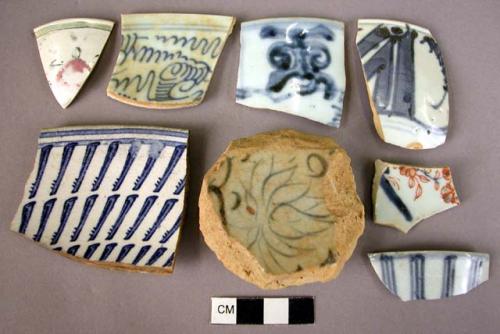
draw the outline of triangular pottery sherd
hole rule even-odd
[[[34,29],[41,60],[46,77],[54,96],[61,107],[66,108],[74,99],[92,71],[98,60],[114,25],[112,21],[84,18],[72,18],[52,22],[38,27]]]

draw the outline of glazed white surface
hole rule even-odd
[[[110,21],[91,19],[82,19],[78,18],[55,21],[34,29],[37,39],[38,48],[44,71],[52,92],[61,107],[66,108],[74,99],[89,76],[98,60],[109,36],[114,23]]]
[[[226,41],[232,30],[235,19],[229,16],[171,13],[157,13],[153,14],[122,14],[122,29],[121,34],[122,42],[113,73],[107,88],[108,96],[121,102],[141,107],[159,109],[168,109],[186,107],[196,105],[202,102],[208,88],[218,60]]]
[[[237,96],[236,102],[254,108],[265,108],[284,112],[335,127],[339,127],[342,114],[346,78],[345,77],[344,50],[344,23],[339,21],[311,18],[276,18],[242,22],[240,40],[241,45],[237,89],[250,92],[250,96],[244,99]],[[331,62],[328,67],[319,71],[326,73],[333,79],[336,91],[332,99],[323,99],[324,90],[321,86],[317,91],[309,95],[301,95],[297,93],[300,80],[296,78],[291,78],[280,93],[272,93],[266,92],[266,87],[270,73],[276,70],[268,61],[268,54],[270,47],[280,39],[267,38],[263,39],[259,36],[261,28],[268,25],[279,27],[288,31],[295,28],[311,29],[321,24],[329,28],[334,34],[334,41],[327,41],[317,38],[310,38],[315,43],[320,43],[328,48],[331,58]],[[289,93],[290,98],[282,98]],[[285,37],[281,41],[286,41]]]
[[[80,128],[76,127],[45,130],[40,134],[39,147],[34,168],[26,184],[24,196],[10,229],[21,234],[34,240],[41,229],[42,234],[38,241],[45,247],[67,253],[72,246],[79,246],[74,256],[92,261],[150,266],[159,268],[172,267],[184,209],[185,186],[179,182],[186,182],[188,131],[148,127],[119,127],[99,126]],[[60,172],[66,143],[77,143],[72,153],[56,194],[50,194]],[[78,190],[74,191],[89,143],[100,143],[97,147]],[[160,190],[156,191],[159,181],[170,162],[176,146],[185,147],[166,182]],[[111,143],[120,143],[98,189],[93,189],[109,151]],[[158,196],[131,237],[126,237],[140,213],[146,200],[149,196]],[[109,238],[110,232],[122,212],[126,198],[134,194],[136,198],[112,238]],[[76,239],[72,236],[82,220],[82,215],[87,199],[93,195],[97,197]],[[92,236],[110,197],[119,196],[96,236]],[[36,187],[40,161],[43,157],[42,148],[53,144],[41,180]],[[119,189],[113,189],[124,168],[129,152],[134,152],[135,158]],[[156,162],[139,189],[134,189],[149,159],[156,156]],[[55,198],[55,203],[43,228],[43,213],[45,203]],[[157,220],[167,200],[174,200],[175,204],[161,222]],[[32,202],[36,202],[23,232],[23,209]],[[66,200],[77,197],[64,225],[63,210]],[[105,260],[100,259],[106,245],[117,243]],[[134,245],[122,260],[117,261],[117,257],[125,245]],[[161,247],[166,248],[153,264],[148,264],[154,252]],[[151,246],[140,260],[133,263],[143,246]],[[99,244],[90,257],[84,257],[89,246]],[[147,240],[144,239],[155,223],[159,224]],[[54,237],[63,224],[59,239],[54,242]],[[96,131],[95,134],[82,134],[78,131]],[[172,233],[169,238],[163,238],[168,231]],[[172,264],[164,265],[172,256]],[[130,151],[131,145],[136,145],[136,150]],[[120,133],[111,133],[117,129]]]
[[[380,160],[376,160],[375,165],[375,173],[373,181],[373,201],[374,223],[392,227],[406,233],[422,220],[459,205],[458,196],[454,202],[446,202],[443,198],[441,191],[448,183],[454,188],[450,173],[450,180],[446,180],[442,175],[444,167],[432,168],[411,166],[388,163]],[[382,176],[387,179],[392,189],[404,204],[412,216],[412,220],[407,220],[404,215],[391,200],[384,188],[380,185]],[[401,174],[399,167],[410,168],[416,170],[416,175],[412,178]],[[417,187],[421,187],[421,194],[417,197]],[[441,176],[435,179],[431,178],[438,172]],[[390,174],[383,174],[388,170]],[[455,190],[454,195],[457,196]]]
[[[441,145],[445,142],[449,120],[449,103],[447,92],[442,103],[437,109],[431,106],[440,101],[444,94],[443,85],[445,79],[438,60],[434,54],[429,50],[429,46],[423,42],[425,37],[433,37],[428,29],[412,24],[396,21],[372,19],[360,19],[358,23],[358,32],[356,38],[357,44],[382,23],[390,28],[398,27],[403,29],[407,26],[418,33],[414,43],[414,66],[415,72],[414,117],[418,122],[396,115],[389,116],[384,114],[377,113],[384,141],[391,144],[407,148],[413,148],[417,145],[424,149],[430,149]],[[386,40],[360,58],[363,66],[384,46],[390,42]],[[372,100],[376,83],[377,75],[366,81],[370,100]],[[375,102],[371,101],[371,108],[376,109]],[[397,52],[394,48],[393,57],[398,57]],[[435,129],[428,132],[428,127]]]
[[[392,252],[370,253],[368,257],[373,268],[378,277],[389,290],[403,301],[407,301],[419,299],[430,300],[450,297],[465,294],[489,279],[489,254],[451,251],[412,251],[410,252]],[[418,273],[411,269],[412,256],[420,256],[423,260],[419,278],[414,276]],[[414,285],[418,280],[422,283],[422,293],[419,297],[415,297]],[[454,257],[453,264],[450,268],[446,266],[446,257]],[[384,256],[393,264],[386,267],[382,260]]]

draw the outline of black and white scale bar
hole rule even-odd
[[[313,297],[302,297],[252,298],[212,297],[211,324],[250,324],[254,325],[265,324],[288,324],[292,325],[299,324],[314,324],[314,301]]]

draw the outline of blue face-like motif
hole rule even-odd
[[[260,38],[284,39],[286,41],[278,41],[272,44],[268,53],[268,60],[275,70],[270,73],[267,85],[266,90],[276,93],[281,92],[291,78],[298,79],[299,83],[297,93],[301,95],[307,95],[312,94],[318,90],[323,84],[324,88],[323,98],[328,99],[332,99],[335,94],[335,85],[333,79],[327,74],[322,71],[330,65],[332,59],[329,50],[320,40],[330,41],[334,41],[334,33],[327,27],[321,24],[311,29],[297,27],[289,29],[279,28],[271,25],[263,27],[260,32]]]

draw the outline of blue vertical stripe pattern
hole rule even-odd
[[[80,245],[75,245],[73,246],[69,248],[68,247],[67,253],[71,255],[75,256],[78,251],[80,247]]]
[[[94,142],[87,144],[87,145],[85,153],[80,170],[78,177],[74,180],[73,186],[72,193],[74,193],[78,192],[84,179],[87,172],[89,166],[97,149],[97,147],[101,144],[98,142]]]
[[[98,175],[94,181],[92,188],[92,192],[98,190],[107,172],[107,171],[117,152],[119,147],[119,142],[117,141],[113,141],[108,147],[108,149],[102,166]]]
[[[62,234],[72,210],[76,200],[77,200],[77,197],[72,197],[68,199],[67,199],[64,204],[59,226],[56,232],[55,231],[51,240],[51,245],[55,245],[58,242],[61,235]]]
[[[443,274],[443,278],[441,298],[448,298],[453,296],[455,281],[455,269],[457,257],[456,255],[449,255],[444,258]]]
[[[157,192],[161,191],[161,190],[173,171],[175,167],[179,161],[186,147],[185,145],[179,145],[175,147],[174,151],[165,171],[162,176],[161,176],[157,182],[155,187],[154,192]]]
[[[134,223],[128,230],[124,239],[129,240],[134,234],[148,213],[155,202],[157,200],[158,196],[153,195],[146,198],[146,199]]]
[[[106,238],[106,240],[112,240],[122,223],[135,201],[138,197],[138,195],[134,194],[127,196],[124,203],[119,215],[116,221],[112,226],[110,229]]]
[[[150,245],[146,245],[142,247],[138,253],[132,263],[133,265],[137,265],[138,262],[141,261],[141,260],[149,250],[151,247]]]
[[[119,176],[116,180],[113,185],[113,189],[111,190],[115,191],[119,190],[129,171],[132,165],[135,160],[137,153],[139,149],[139,144],[138,146],[137,142],[133,142],[130,147],[122,170]]]
[[[116,260],[116,262],[120,262],[127,256],[131,249],[135,247],[135,245],[133,244],[130,244],[123,246]]]
[[[31,199],[36,196],[39,187],[45,171],[50,154],[51,151],[53,147],[53,145],[47,145],[43,147],[42,147],[40,151],[39,165],[38,166],[36,178],[31,187],[28,198]]]
[[[468,288],[469,290],[474,288],[478,286],[479,285],[479,281],[482,269],[482,259],[481,259],[477,257],[473,257],[472,259],[470,273],[468,281]]]
[[[153,225],[146,233],[143,239],[143,241],[149,241],[156,231],[160,226],[172,209],[177,202],[179,200],[175,199],[169,199],[165,201],[164,205],[161,210]]]
[[[82,229],[85,224],[98,196],[96,193],[96,195],[92,195],[87,198],[85,202],[83,210],[80,218],[79,223],[72,233],[71,238],[72,243],[78,239]]]
[[[46,227],[47,222],[51,213],[53,208],[56,201],[56,198],[54,198],[49,200],[44,204],[42,213],[39,227],[37,233],[34,235],[33,240],[39,242],[41,238]]]
[[[106,245],[104,250],[99,259],[99,261],[103,261],[107,260],[107,259],[111,253],[117,245],[117,243],[111,243]]]
[[[145,165],[143,170],[141,174],[137,179],[134,185],[133,190],[136,191],[140,189],[153,168],[157,160],[165,146],[163,145],[151,145],[149,150],[149,154]]]
[[[165,252],[168,249],[164,247],[159,247],[161,248],[158,248],[147,262],[146,265],[149,266],[153,265]]]
[[[64,176],[72,155],[73,155],[74,150],[77,145],[77,143],[68,143],[64,148],[60,166],[58,174],[56,178],[52,183],[50,195],[52,196],[56,194],[58,190],[62,180]]]
[[[183,218],[181,214],[177,219],[175,223],[172,227],[171,229],[167,230],[163,236],[162,237],[160,241],[162,244],[166,243],[179,228]]]
[[[19,228],[19,232],[23,234],[25,234],[28,225],[32,215],[36,202],[32,201],[24,205],[21,217],[21,223]]]
[[[393,256],[383,255],[380,258],[382,270],[382,279],[384,284],[393,294],[397,294],[397,289],[395,273],[394,266],[394,261]]]
[[[170,267],[174,264],[173,263],[175,256],[175,252],[173,252],[167,260],[163,266],[164,267]]]
[[[101,214],[97,224],[92,230],[89,237],[89,241],[91,241],[95,240],[108,216],[113,209],[117,200],[118,199],[120,195],[113,195],[109,197],[108,198]]]
[[[185,180],[187,179],[183,178],[178,182],[178,183],[174,192],[174,195],[178,195],[182,193],[181,192],[184,190],[185,184]]]
[[[97,243],[89,245],[87,249],[84,254],[84,258],[86,259],[90,259],[99,246],[100,244],[101,243]]]
[[[410,267],[411,289],[411,293],[412,299],[425,299],[425,290],[424,286],[425,280],[425,256],[421,254],[417,254],[410,257]]]
[[[446,298],[467,293],[488,279],[488,269],[484,270],[483,265],[489,266],[489,255],[480,253],[433,251],[424,251],[420,252],[394,252],[370,254],[370,260],[379,278],[390,292],[400,297],[403,301],[414,300],[428,300]]]

